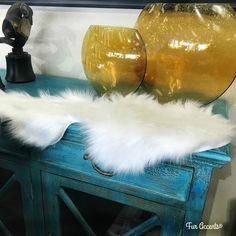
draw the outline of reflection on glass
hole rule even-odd
[[[85,74],[99,94],[109,93],[113,91],[117,91],[126,94],[135,91],[140,85],[144,77],[146,65],[146,53],[144,44],[137,30],[128,28],[116,27],[94,26],[90,26],[84,38],[82,50],[82,60]]]
[[[186,98],[195,99],[206,104],[220,96],[229,86],[232,82],[236,74],[236,20],[234,10],[227,4],[222,5],[218,4],[148,4],[141,13],[136,23],[136,27],[140,33],[146,46],[147,56],[147,69],[143,85],[146,91],[156,94],[160,102],[166,102],[180,98]]]

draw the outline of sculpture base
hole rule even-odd
[[[5,78],[8,82],[17,83],[24,83],[34,81],[36,77],[33,71],[32,65],[31,62],[31,56],[27,52],[23,52],[19,54],[13,52],[8,54],[6,57],[7,68],[6,71],[6,78]]]
[[[3,90],[5,89],[5,85],[3,83],[1,79],[1,76],[0,78],[0,89]]]

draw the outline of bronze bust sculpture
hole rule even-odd
[[[8,9],[7,13],[2,25],[2,30],[5,37],[0,37],[0,43],[4,43],[9,45],[13,47],[11,52],[6,57],[7,66],[6,79],[7,81],[17,83],[33,81],[35,79],[35,75],[33,71],[31,61],[31,57],[28,53],[23,51],[23,47],[27,41],[30,34],[32,23],[33,25],[32,15],[33,17],[33,11],[28,5],[23,2],[16,2]]]

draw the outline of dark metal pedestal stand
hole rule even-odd
[[[12,53],[9,53],[6,57],[7,68],[6,71],[6,79],[8,82],[17,83],[23,83],[32,81],[36,78],[32,68],[31,57],[27,52],[24,52],[22,48],[13,48]]]
[[[0,78],[0,89],[3,90],[5,89],[5,85],[3,83],[1,79],[1,76]]]

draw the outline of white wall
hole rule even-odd
[[[140,10],[114,9],[112,10],[108,9],[70,8],[33,7],[34,14],[33,18],[34,24],[32,28],[31,35],[24,49],[32,55],[32,62],[36,73],[49,74],[65,76],[75,78],[85,78],[82,67],[81,58],[81,48],[84,35],[90,25],[94,24],[133,27]],[[5,56],[9,51],[11,47],[4,45],[0,45],[0,49],[1,53],[0,58],[0,68],[5,68]],[[0,6],[0,22],[2,22],[5,16],[8,6]]]
[[[30,38],[26,45],[25,50],[29,52],[32,56],[32,60],[35,72],[45,74],[59,75],[68,77],[86,79],[82,68],[81,57],[81,48],[84,35],[88,27],[92,24],[122,26],[130,27],[134,26],[135,22],[140,10],[122,9],[106,9],[72,8],[65,8],[33,7],[34,15],[34,25],[33,25]],[[213,177],[204,213],[204,221],[212,224],[216,222],[224,224],[224,229],[220,231],[208,231],[206,235],[230,235],[229,230],[233,222],[236,222],[236,159],[234,156],[232,162],[221,169],[215,171]],[[231,117],[236,122],[236,106],[233,105],[236,98],[236,83],[234,83],[224,96],[229,102],[231,109]],[[10,51],[10,47],[5,45],[0,45],[0,68],[5,68],[5,55]],[[9,6],[0,6],[0,23],[2,22]],[[233,154],[236,153],[236,149],[234,146]]]

